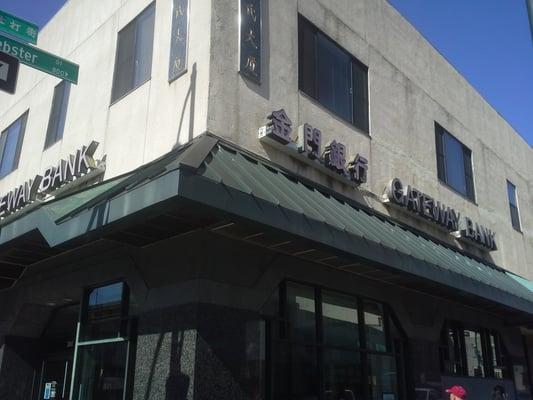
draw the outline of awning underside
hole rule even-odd
[[[503,269],[470,257],[337,195],[274,164],[210,134],[204,134],[193,141],[126,175],[42,205],[0,227],[0,287],[11,287],[27,267],[91,240],[105,239],[122,241],[139,246],[193,229],[206,229],[275,250],[383,281],[446,297],[460,297],[485,308],[515,310],[533,316],[533,292],[525,283],[513,278]]]

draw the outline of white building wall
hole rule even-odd
[[[227,138],[249,149],[272,159],[299,173],[459,247],[463,246],[434,226],[383,206],[377,199],[390,179],[398,177],[496,232],[499,250],[489,253],[470,247],[464,249],[533,280],[533,179],[533,150],[435,49],[385,0],[263,0],[263,82],[259,87],[238,74],[238,20],[239,0],[190,0],[190,18],[188,72],[170,85],[167,80],[170,42],[172,0],[157,0],[152,78],[116,103],[110,104],[117,37],[118,32],[149,4],[150,0],[70,0],[39,35],[39,47],[80,64],[80,83],[72,88],[63,140],[43,151],[54,86],[59,80],[22,65],[16,96],[0,94],[0,130],[4,129],[29,108],[30,112],[18,170],[0,180],[0,192],[4,193],[92,140],[101,142],[96,157],[107,155],[106,179],[126,172],[150,161],[206,130]],[[298,13],[302,14],[358,59],[369,67],[370,136],[343,121],[298,90],[298,46],[297,23]],[[322,131],[325,143],[335,138],[347,145],[349,155],[360,153],[370,159],[369,180],[359,191],[322,176],[316,171],[259,142],[256,133],[271,111],[283,107],[297,126],[307,121]],[[435,120],[472,150],[477,204],[470,202],[440,183],[437,177],[434,132]],[[511,226],[506,188],[506,178],[516,185],[520,204],[523,233],[516,232]]]

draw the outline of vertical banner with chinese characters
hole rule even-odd
[[[189,0],[173,0],[172,23],[170,53],[168,81],[171,82],[178,78],[187,71],[188,34],[188,21],[189,13],[188,4]]]
[[[259,85],[261,82],[261,41],[262,31],[261,8],[261,0],[240,0],[240,65],[239,72]]]

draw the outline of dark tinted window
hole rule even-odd
[[[63,81],[54,88],[54,92],[51,110],[45,142],[45,149],[60,140],[63,136],[70,91],[70,83],[66,81]]]
[[[368,134],[368,85],[367,81],[368,69],[338,45],[327,37],[305,19],[300,16],[299,21],[299,86],[302,91],[318,101],[324,106],[343,119],[351,123]]]
[[[0,178],[5,176],[17,168],[20,156],[20,153],[24,136],[26,125],[28,112],[26,112],[6,129],[0,134],[0,153],[1,157],[0,162]]]
[[[462,194],[474,202],[475,200],[471,154],[470,150],[460,142],[452,135],[436,123],[436,151],[438,175],[439,179],[458,192]]]
[[[115,67],[114,80],[112,94],[112,101],[117,100],[149,79],[151,75],[155,10],[155,4],[153,3],[124,28],[118,33],[117,53]]]
[[[519,214],[517,197],[516,192],[516,188],[511,182],[507,181],[507,190],[510,209],[510,213],[512,225],[516,230],[520,231],[521,229],[520,218]]]

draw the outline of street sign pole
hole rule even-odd
[[[36,45],[37,43],[38,33],[39,29],[37,25],[36,25],[0,10],[0,31],[9,35],[24,42],[29,43]]]
[[[0,52],[0,90],[11,94],[15,93],[17,81],[19,66],[19,60],[16,58],[2,52]]]
[[[22,63],[52,75],[76,84],[78,83],[79,66],[69,61],[29,45],[24,44],[0,34],[0,51],[10,55],[16,58]]]

